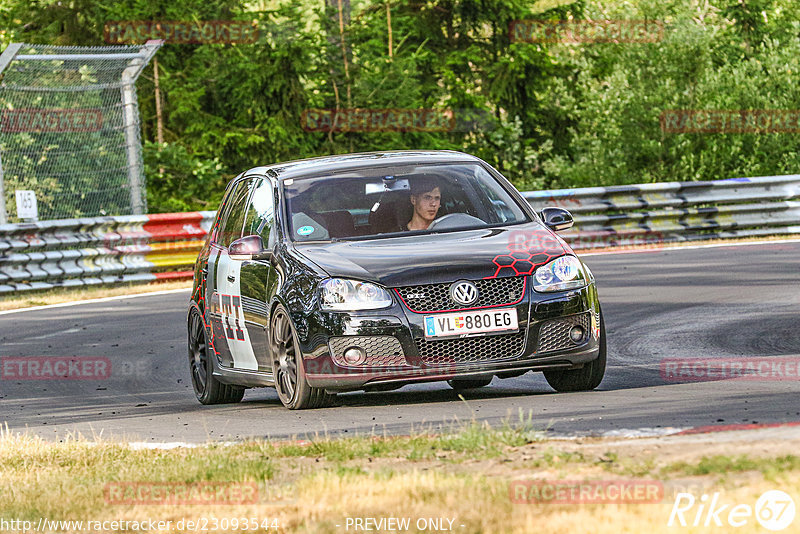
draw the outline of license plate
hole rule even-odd
[[[516,308],[505,308],[503,309],[474,311],[457,313],[442,314],[424,317],[426,338],[446,337],[480,333],[518,331],[518,321]]]

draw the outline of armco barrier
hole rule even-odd
[[[0,294],[25,290],[172,279],[191,278],[191,267],[212,222],[215,212],[182,213],[55,220],[42,222],[0,225]]]
[[[576,249],[586,249],[713,239],[738,238],[778,235],[800,234],[800,175],[789,175],[699,182],[674,182],[619,186],[527,192],[522,193],[532,206],[538,210],[546,206],[560,206],[572,212],[575,220],[574,228],[559,234]]]
[[[586,249],[721,238],[737,238],[800,233],[800,175],[699,182],[681,182],[528,192],[522,194],[538,210],[546,206],[561,206],[574,213],[575,227],[560,234],[576,249]],[[0,294],[23,290],[143,281],[190,278],[192,265],[216,212],[200,212],[59,220],[31,223],[0,225]]]

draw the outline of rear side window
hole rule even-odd
[[[243,180],[235,186],[231,194],[227,209],[227,213],[224,220],[221,225],[219,235],[217,242],[222,246],[227,248],[231,243],[242,236],[242,230],[245,214],[246,205],[250,192],[250,187],[253,180]]]

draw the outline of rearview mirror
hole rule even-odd
[[[544,207],[540,213],[545,225],[554,231],[559,231],[568,229],[572,227],[574,223],[571,213],[565,209],[557,207]]]
[[[268,260],[272,258],[272,252],[264,249],[262,238],[257,235],[251,235],[240,238],[229,245],[229,257],[233,260],[241,261],[252,260]]]

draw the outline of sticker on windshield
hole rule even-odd
[[[312,226],[302,226],[297,230],[297,234],[305,236],[310,234],[314,232],[315,228]]]

